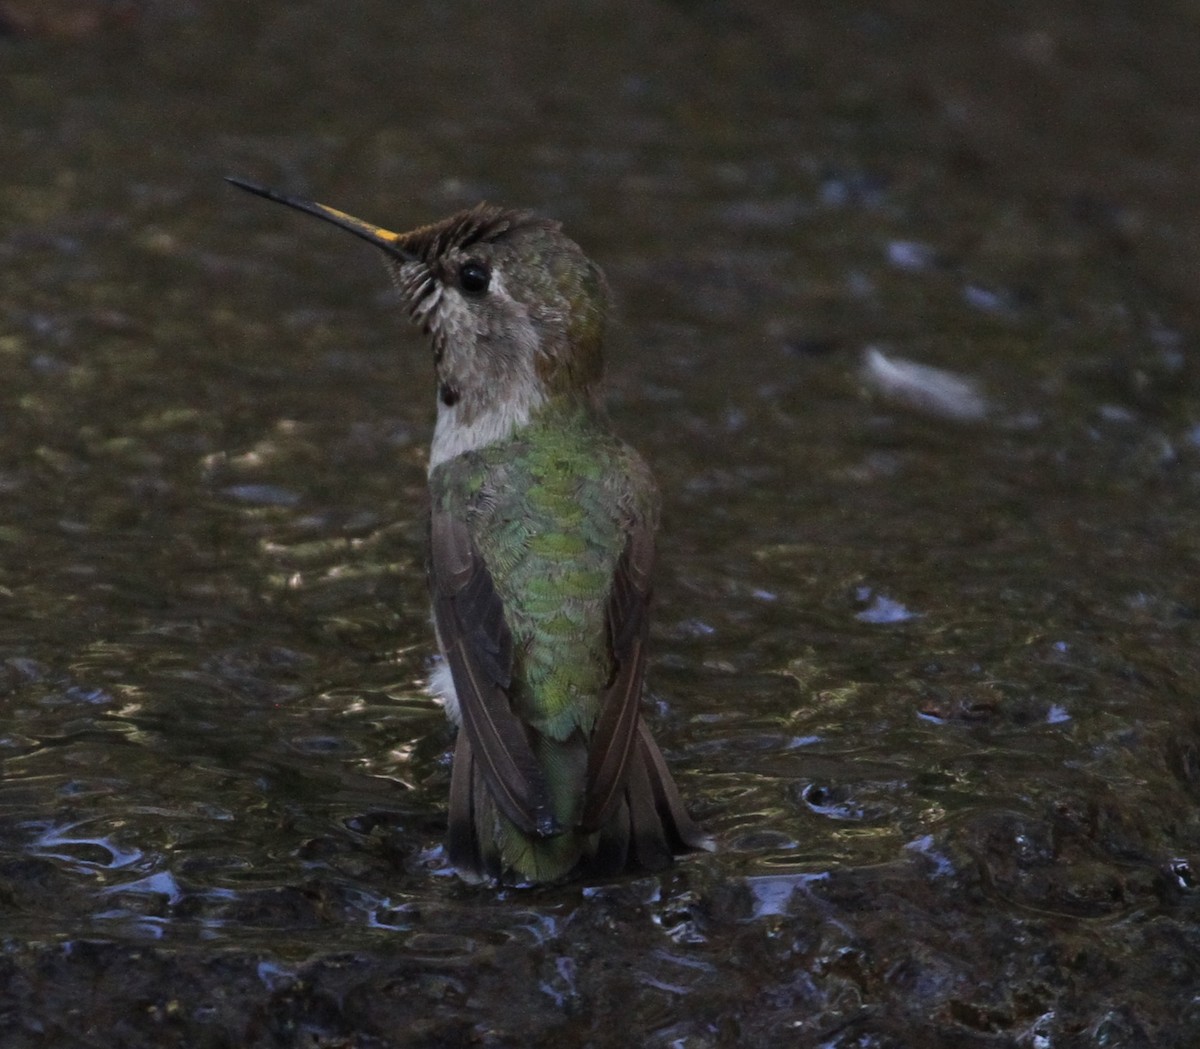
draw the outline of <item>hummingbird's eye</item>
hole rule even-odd
[[[486,264],[477,260],[468,260],[460,266],[458,274],[460,287],[465,292],[472,295],[480,295],[487,291],[490,280],[490,270]]]

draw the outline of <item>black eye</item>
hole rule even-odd
[[[487,291],[490,280],[490,270],[486,264],[477,260],[468,260],[459,267],[459,284],[464,292],[474,295],[480,295]]]

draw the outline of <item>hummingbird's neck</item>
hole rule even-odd
[[[468,411],[460,400],[447,404],[445,399],[440,399],[428,466],[430,474],[439,464],[455,457],[507,439],[531,424],[560,417],[564,420],[595,416],[598,409],[590,397],[574,398],[547,395],[543,389],[531,384],[500,400]]]
[[[472,408],[458,399],[449,404],[446,397],[439,399],[437,418],[430,451],[429,472],[447,460],[505,439],[528,424],[542,401],[541,393],[530,385],[524,390],[505,397],[485,406]]]

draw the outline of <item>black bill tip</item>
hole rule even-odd
[[[238,188],[273,201],[315,216],[355,235],[405,262],[413,261],[418,257],[401,246],[402,235],[373,224],[321,203],[287,195],[271,188],[236,176],[225,176],[225,180]]]

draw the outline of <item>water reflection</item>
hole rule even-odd
[[[92,873],[105,870],[118,870],[140,862],[144,854],[140,849],[121,846],[105,835],[89,835],[85,829],[97,820],[84,820],[77,823],[62,825],[26,825],[22,829],[32,833],[28,848],[30,854],[58,860],[77,873]]]
[[[827,880],[829,876],[827,872],[818,873],[802,873],[779,875],[758,875],[745,878],[745,884],[750,893],[751,901],[750,917],[758,919],[789,914],[788,906],[794,894],[806,892],[808,886],[816,882]]]

